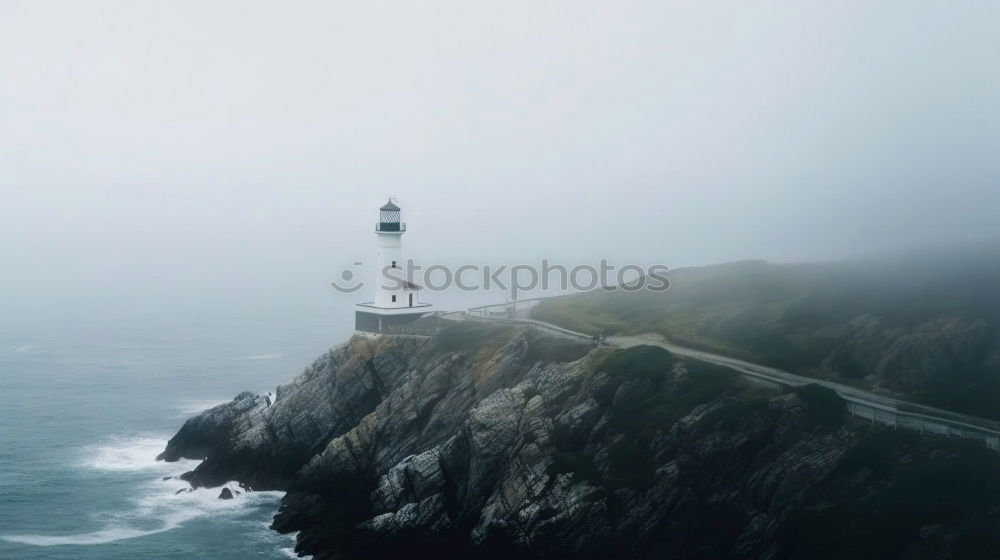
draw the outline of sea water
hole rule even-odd
[[[187,418],[247,390],[263,394],[294,377],[317,356],[350,336],[350,315],[345,310],[339,321],[318,313],[312,315],[206,318],[119,317],[58,326],[8,327],[0,331],[0,559],[232,559],[293,557],[294,536],[278,534],[267,529],[283,495],[279,492],[246,492],[231,500],[218,500],[220,488],[185,491],[188,484],[173,478],[197,465],[195,461],[155,462],[156,455]]]

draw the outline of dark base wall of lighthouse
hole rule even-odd
[[[393,332],[425,315],[425,312],[387,315],[360,311],[356,311],[355,330],[364,332],[377,333],[389,333]]]

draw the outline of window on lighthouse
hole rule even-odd
[[[394,302],[396,302],[396,297],[397,297],[396,295],[392,295],[391,297],[391,301]]]
[[[391,268],[395,269],[396,267],[396,261],[392,261],[391,266]]]

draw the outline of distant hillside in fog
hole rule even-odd
[[[659,332],[668,338],[749,358],[811,376],[836,379],[900,394],[929,404],[1000,419],[1000,339],[1000,242],[899,256],[821,263],[773,264],[758,260],[673,270],[668,292],[595,292],[551,299],[534,309],[533,317],[587,333],[618,333]]]

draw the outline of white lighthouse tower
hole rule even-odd
[[[433,310],[431,305],[419,302],[419,293],[420,287],[409,280],[402,251],[401,239],[406,230],[406,224],[401,222],[401,209],[390,199],[380,210],[379,220],[375,228],[378,256],[374,287],[374,300],[356,305],[356,330],[377,333],[390,332],[395,328],[420,318]]]

